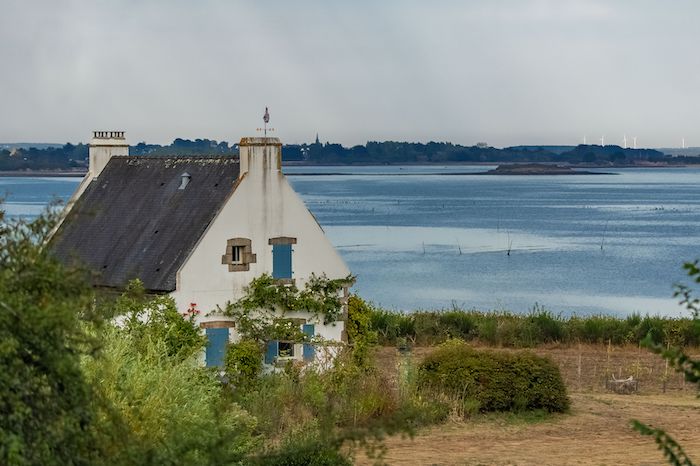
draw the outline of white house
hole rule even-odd
[[[283,283],[294,283],[302,289],[312,273],[334,279],[347,278],[349,269],[328,240],[319,224],[290,185],[281,170],[282,144],[278,138],[265,137],[243,138],[240,142],[240,160],[230,156],[175,157],[129,156],[124,132],[96,131],[90,144],[90,165],[88,173],[67,205],[64,219],[53,236],[50,246],[58,258],[67,263],[78,262],[95,273],[95,286],[120,289],[135,277],[141,279],[148,292],[172,295],[179,309],[185,310],[194,302],[201,311],[199,322],[209,338],[206,359],[208,365],[220,365],[226,342],[238,338],[232,318],[207,313],[243,296],[244,289],[253,279],[266,273]],[[345,340],[343,321],[324,325],[322,318],[306,311],[289,316],[302,326],[305,333],[333,341]],[[313,348],[270,341],[265,361],[270,362],[281,353],[286,357],[295,359],[310,358]]]

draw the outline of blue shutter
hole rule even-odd
[[[309,343],[304,343],[303,348],[303,357],[305,361],[310,361],[314,359],[315,353],[315,349],[313,344]],[[312,338],[315,333],[315,328],[314,324],[303,324],[303,332],[307,337]]]
[[[277,244],[273,246],[273,270],[272,274],[275,279],[292,279],[292,244]]]
[[[206,334],[208,341],[206,349],[206,367],[222,367],[224,362],[224,356],[229,336],[229,328],[206,328]]]
[[[278,355],[278,348],[279,344],[277,340],[272,340],[267,342],[265,357],[265,364],[273,364]]]

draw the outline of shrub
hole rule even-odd
[[[193,303],[188,311],[182,314],[178,311],[174,299],[168,296],[149,296],[145,294],[142,282],[138,279],[130,282],[125,291],[114,303],[114,315],[125,317],[123,331],[130,339],[135,348],[144,350],[151,341],[162,341],[166,346],[168,355],[186,359],[202,351],[206,344],[206,338],[195,323],[195,317],[198,312]]]
[[[476,331],[477,327],[474,314],[457,310],[451,310],[439,314],[438,319],[443,330],[443,336],[449,338],[472,339],[477,333]]]
[[[526,352],[507,352],[477,351],[460,340],[451,340],[441,345],[422,362],[419,368],[419,386],[424,390],[448,395],[464,404],[467,399],[478,403],[480,411],[517,411],[541,409],[550,412],[563,412],[569,408],[569,400],[558,368],[551,360]]]
[[[92,352],[97,344],[87,330],[93,327],[93,294],[83,274],[76,270],[63,267],[41,247],[54,223],[51,216],[42,216],[32,221],[21,220],[6,222],[0,210],[0,413],[0,464],[18,465],[93,464],[96,457],[94,426],[96,416],[93,409],[92,390],[80,370],[80,358]]]
[[[348,298],[348,317],[346,323],[346,328],[348,336],[348,342],[353,346],[353,355],[355,362],[358,366],[367,368],[371,366],[371,362],[370,351],[372,346],[376,344],[377,340],[377,332],[372,330],[371,319],[373,312],[373,308],[358,296],[354,294]]]
[[[321,440],[315,435],[307,433],[291,435],[279,448],[264,453],[250,460],[252,465],[269,466],[350,466],[353,464],[348,457],[340,452],[336,445],[330,445]]]
[[[493,312],[454,309],[445,311],[418,311],[414,313],[403,313],[371,308],[371,327],[377,333],[379,344],[394,345],[399,341],[408,341],[421,345],[433,345],[454,337],[465,340],[476,340],[493,345],[513,347],[530,347],[544,343],[611,343],[615,344],[638,343],[650,334],[653,341],[664,345],[693,346],[700,344],[700,331],[692,325],[692,320],[687,318],[674,318],[633,314],[625,318],[602,315],[562,317],[536,305],[529,314],[518,314],[505,311]]]
[[[199,367],[192,359],[186,360],[170,354],[168,344],[163,340],[152,340],[137,348],[127,334],[115,329],[104,333],[104,347],[98,357],[84,359],[83,368],[87,378],[95,388],[100,401],[99,445],[111,464],[139,464],[143,465],[178,464],[231,464],[241,460],[254,448],[253,429],[255,420],[236,404],[223,402],[219,383],[214,374]]]
[[[532,343],[535,344],[542,342],[546,343],[555,342],[561,342],[565,340],[567,336],[564,322],[561,316],[555,316],[550,312],[541,307],[535,305],[534,309],[526,318],[533,326],[537,330]]]
[[[248,339],[244,339],[237,343],[230,344],[227,349],[224,362],[224,368],[230,384],[237,390],[247,389],[256,383],[258,378],[262,371],[263,367],[263,355],[259,343],[253,340]]]

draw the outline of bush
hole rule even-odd
[[[144,349],[152,341],[163,341],[167,348],[168,355],[186,359],[201,352],[206,344],[206,338],[195,322],[195,317],[199,312],[193,302],[189,310],[182,314],[178,311],[174,298],[167,296],[149,296],[145,294],[142,282],[138,279],[130,282],[125,291],[115,302],[113,314],[124,318],[124,331],[131,339],[134,346],[138,349]]]
[[[136,348],[131,338],[122,331],[114,329],[104,333],[104,348],[98,357],[84,359],[83,366],[86,377],[96,389],[100,402],[99,444],[108,459],[107,464],[174,465],[183,464],[231,464],[242,460],[254,448],[253,429],[255,420],[239,407],[222,399],[220,385],[214,374],[199,367],[193,359],[185,360],[169,353],[169,347],[165,340],[152,340]]]
[[[479,411],[506,411],[543,410],[550,412],[563,412],[568,410],[569,400],[558,368],[550,359],[537,356],[529,352],[507,352],[477,351],[460,340],[451,340],[441,345],[424,360],[419,367],[418,383],[422,390],[446,395],[464,404],[478,403]]]
[[[356,364],[360,367],[369,368],[371,365],[371,347],[377,343],[377,333],[372,329],[371,320],[373,312],[373,308],[358,296],[354,294],[348,298],[348,317],[346,323],[346,329],[348,336],[348,341],[353,348],[353,356]]]
[[[251,460],[251,465],[270,466],[351,466],[352,463],[348,457],[340,452],[336,445],[329,445],[315,436],[305,433],[293,435],[283,443],[281,447],[272,451],[266,452]]]
[[[618,344],[639,343],[649,334],[655,343],[674,346],[698,346],[700,342],[700,332],[688,318],[676,318],[633,314],[624,318],[602,315],[562,317],[536,305],[529,314],[518,314],[505,311],[493,312],[454,309],[445,311],[419,311],[408,314],[372,308],[370,318],[372,330],[376,332],[380,344],[395,345],[399,342],[410,342],[420,345],[434,345],[456,337],[466,341],[474,340],[493,345],[512,347],[528,347],[549,343],[607,343]]]
[[[241,390],[249,388],[255,384],[263,369],[263,354],[259,344],[255,340],[245,339],[237,343],[230,344],[227,349],[224,362],[224,368],[230,384],[237,390]]]
[[[93,464],[98,454],[95,447],[95,416],[92,400],[92,390],[80,370],[80,359],[93,351],[97,344],[90,331],[99,320],[94,317],[94,296],[83,274],[76,270],[64,268],[41,247],[54,223],[51,217],[40,217],[30,222],[23,219],[6,223],[0,210],[0,413],[0,464],[9,465]]]

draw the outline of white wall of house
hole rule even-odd
[[[299,288],[303,288],[312,273],[319,275],[323,274],[332,279],[344,278],[351,272],[324,234],[323,230],[287,181],[281,170],[281,144],[278,138],[243,138],[240,143],[241,163],[241,172],[236,189],[213,221],[178,273],[176,290],[172,294],[180,309],[185,309],[194,302],[202,312],[202,321],[221,320],[219,316],[204,316],[218,306],[224,307],[226,303],[241,298],[245,287],[255,278],[265,273],[271,273],[273,266],[272,246],[268,242],[271,237],[296,237],[296,243],[292,247],[292,277]],[[246,238],[251,240],[252,253],[256,255],[256,263],[250,263],[247,271],[230,271],[227,265],[222,263],[222,255],[226,254],[227,239]],[[341,340],[343,322],[324,326],[320,321],[315,327],[316,334],[326,339]],[[308,314],[299,317],[310,318]]]

